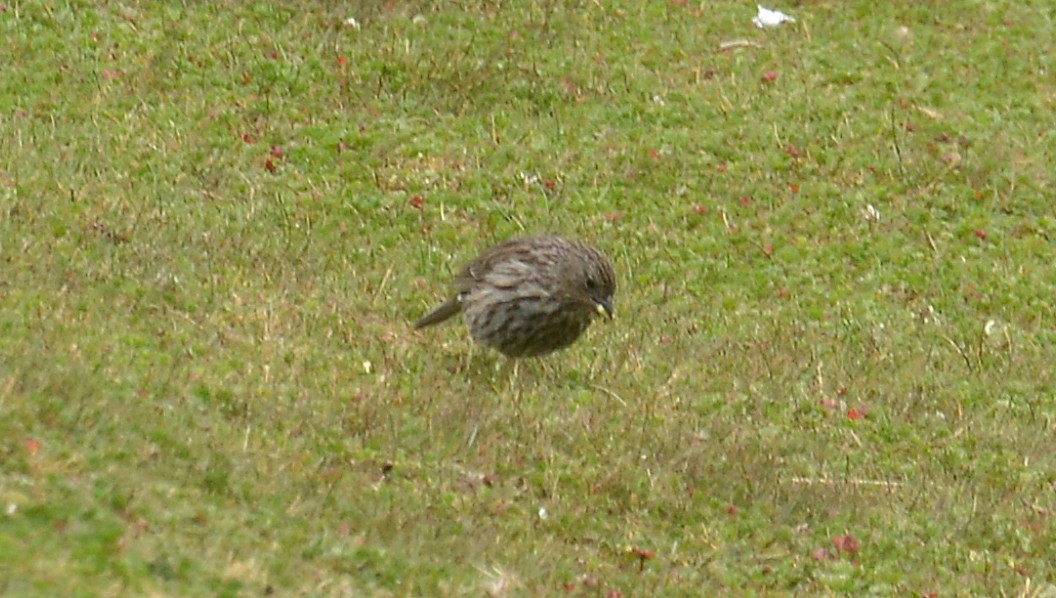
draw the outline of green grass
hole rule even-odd
[[[764,33],[751,26],[752,2],[457,2],[254,3],[12,2],[0,11],[0,230],[0,592],[4,596],[504,595],[1049,595],[1056,590],[1056,372],[1053,248],[1056,146],[1056,10],[1047,2],[804,3],[780,6],[799,21]],[[590,240],[611,254],[619,275],[617,319],[558,356],[511,366],[472,345],[461,325],[414,332],[408,324],[443,298],[450,273],[489,243],[523,231],[553,231]]]

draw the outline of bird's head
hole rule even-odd
[[[609,319],[614,318],[614,296],[616,288],[615,274],[607,257],[599,251],[590,247],[577,248],[575,256],[567,273],[572,295],[581,304],[587,305],[599,315],[605,316]]]

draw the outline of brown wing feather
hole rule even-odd
[[[455,287],[460,292],[469,291],[499,264],[507,261],[517,254],[523,252],[525,237],[509,239],[489,248],[464,266],[454,280]]]

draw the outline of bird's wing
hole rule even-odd
[[[465,265],[454,279],[456,289],[462,292],[468,291],[495,271],[501,265],[510,261],[512,256],[520,250],[512,239],[492,247]]]

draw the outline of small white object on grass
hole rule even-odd
[[[759,28],[769,28],[776,27],[785,22],[795,22],[794,18],[780,11],[769,9],[757,4],[758,14],[751,21]]]
[[[984,328],[984,332],[986,336],[991,336],[997,332],[1000,328],[1000,323],[993,319],[990,319],[985,323]]]
[[[356,18],[351,16],[345,19],[345,25],[354,29],[358,30],[362,27]]]
[[[872,204],[868,204],[863,212],[863,216],[865,220],[872,222],[880,222],[881,218],[881,214],[877,208]]]

